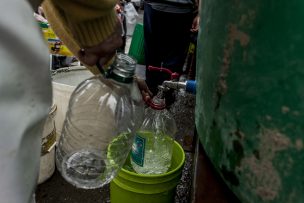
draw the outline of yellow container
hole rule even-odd
[[[44,23],[40,22],[39,24],[43,34],[44,38],[46,41],[47,42],[50,54],[54,54],[66,56],[73,56],[72,52],[65,46],[63,42],[59,39],[51,28],[47,23]]]

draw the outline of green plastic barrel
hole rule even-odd
[[[202,0],[201,5],[200,31],[198,37],[197,68],[196,121],[197,131],[201,142],[208,156],[219,173],[231,189],[243,203],[304,203],[304,76],[304,0],[285,1],[269,0]]]
[[[185,159],[185,154],[181,146],[175,141],[173,149],[172,163],[170,168],[168,172],[164,174],[156,175],[144,175],[129,171],[127,168],[130,167],[130,161],[128,160],[125,165],[118,174],[118,176],[111,182],[110,187],[110,195],[111,203],[167,203],[174,202],[175,192],[176,187],[179,182],[181,177]]]
[[[145,64],[144,53],[144,39],[143,24],[137,23],[139,24],[136,24],[133,35],[128,55],[132,56],[133,57],[137,60],[138,64]]]

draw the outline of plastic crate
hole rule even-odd
[[[139,24],[136,24],[131,42],[128,55],[129,55],[135,58],[136,59],[138,64],[145,64],[144,55],[144,39],[143,24],[137,23]]]

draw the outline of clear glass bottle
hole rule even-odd
[[[124,163],[131,148],[136,130],[142,121],[143,115],[143,105],[142,98],[137,86],[133,81],[136,64],[135,60],[124,54],[117,54],[115,60],[107,74],[94,76],[84,81],[78,85],[72,94],[62,132],[56,151],[56,165],[62,176],[70,183],[80,188],[91,189],[100,187],[110,182],[115,176]]]
[[[165,101],[162,90],[160,90],[158,94],[149,103],[150,107],[146,109],[144,120],[142,125],[137,132],[132,146],[131,157],[131,164],[133,168],[137,173],[144,174],[161,174],[167,172],[171,165],[172,153],[175,135],[177,129],[176,124],[174,119],[166,108]]]

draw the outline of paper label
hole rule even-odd
[[[56,128],[54,127],[52,132],[48,135],[42,139],[41,156],[43,156],[51,151],[51,149],[55,146],[56,142]]]

